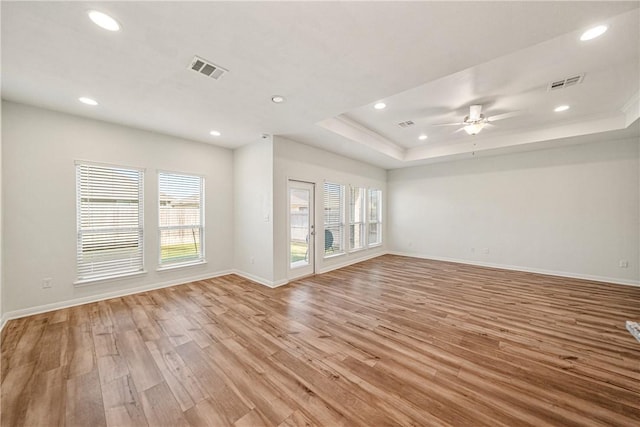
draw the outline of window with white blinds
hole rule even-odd
[[[204,261],[204,205],[203,201],[204,187],[204,178],[197,176],[160,172],[159,177],[159,201],[160,265],[165,266],[196,263]]]
[[[369,189],[368,206],[368,216],[369,214],[368,223],[368,246],[374,246],[382,243],[382,194],[381,190],[373,189]]]
[[[349,222],[349,246],[351,250],[355,250],[364,248],[366,244],[365,237],[366,216],[365,215],[365,205],[366,189],[359,187],[350,187]]]
[[[77,267],[78,281],[88,281],[119,276],[143,271],[143,170],[78,163],[76,167],[77,201]]]
[[[345,209],[344,198],[344,186],[339,184],[324,182],[324,189],[324,256],[327,257],[339,254],[344,253],[344,246]]]

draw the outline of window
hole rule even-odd
[[[160,266],[168,266],[178,264],[190,264],[204,261],[204,252],[203,248],[204,236],[204,205],[203,201],[204,187],[204,181],[203,177],[160,172],[159,177],[159,200]]]
[[[350,228],[349,233],[350,249],[353,250],[364,248],[366,244],[365,239],[365,195],[366,193],[365,188],[355,187],[350,187],[350,197],[349,224]]]
[[[143,271],[143,170],[78,163],[76,167],[77,203],[77,264],[78,282],[114,277]]]
[[[324,239],[325,243],[324,254],[325,257],[343,253],[345,209],[344,202],[344,186],[339,184],[329,183],[324,183]]]
[[[382,243],[382,194],[381,190],[373,189],[369,189],[368,206],[368,224],[369,228],[368,239],[369,246],[378,245]]]

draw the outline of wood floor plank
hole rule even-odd
[[[116,341],[119,343],[118,348],[122,350],[122,355],[126,360],[129,367],[129,371],[134,381],[139,392],[143,391],[156,385],[164,381],[157,366],[138,332],[135,330],[128,330],[116,335]]]
[[[168,339],[164,338],[156,341],[150,341],[146,343],[155,362],[159,368],[166,382],[183,411],[185,411],[201,401],[209,397],[209,394],[203,391],[195,376],[189,367],[184,362],[176,352]]]
[[[220,410],[213,405],[209,399],[200,402],[193,407],[185,411],[185,416],[191,426],[198,427],[221,426],[230,425],[225,416]]]
[[[142,406],[143,409],[150,426],[167,427],[177,427],[188,426],[189,424],[179,406],[175,400],[168,386],[162,382],[140,393]]]
[[[238,395],[230,385],[225,382],[221,370],[209,361],[201,348],[192,341],[182,345],[177,348],[177,352],[182,358],[192,369],[202,387],[212,398],[208,400],[214,407],[216,411],[224,416],[227,424],[232,424],[251,410],[252,408],[246,405],[247,399]]]
[[[307,417],[300,411],[296,411],[281,423],[278,427],[314,427],[318,424],[315,424]]]
[[[226,381],[233,383],[238,394],[246,397],[248,407],[252,407],[256,409],[260,412],[260,416],[266,418],[271,424],[276,425],[280,423],[292,413],[293,409],[280,399],[278,390],[261,380],[261,376],[258,372],[243,365],[242,361],[221,343],[209,347],[204,352],[213,363],[220,368],[221,372],[225,373]],[[228,375],[229,372],[233,372],[233,375]]]
[[[37,374],[29,400],[24,423],[25,426],[41,427],[58,426],[65,425],[65,407],[66,389],[63,374],[63,368],[59,367],[54,369],[43,371]]]
[[[0,421],[3,426],[17,426],[24,425],[24,423],[31,393],[36,377],[36,362],[32,362],[14,367],[7,371],[2,380],[0,396]]]
[[[86,324],[82,326],[68,326],[66,335],[67,339],[67,345],[65,351],[65,359],[63,362],[67,368],[66,377],[69,378],[86,374],[94,370],[96,366],[95,359],[95,352],[93,339],[90,325]]]
[[[2,332],[1,357],[0,426],[76,425],[101,426],[345,426],[544,426],[583,427],[607,426],[634,427],[640,425],[640,344],[625,330],[624,320],[640,320],[640,288],[389,255],[307,278],[276,289],[266,288],[234,274],[8,321]]]
[[[97,368],[95,370],[80,376],[76,376],[66,381],[66,424],[70,426],[84,426],[99,427],[106,426],[106,420],[103,400]]]
[[[248,413],[234,423],[234,427],[268,427],[272,425],[267,419],[264,415],[262,415],[258,409],[253,409]]]
[[[142,408],[139,395],[137,391],[133,380],[130,375],[124,375],[108,382],[102,382],[101,387],[106,420],[108,427],[119,426],[147,426],[148,422]]]

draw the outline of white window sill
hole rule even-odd
[[[208,261],[204,260],[199,260],[197,261],[172,264],[164,265],[157,268],[156,271],[160,272],[184,268],[201,265],[206,265]]]
[[[382,242],[378,243],[370,245],[369,246],[368,248],[371,249],[375,248],[380,247],[382,246]]]
[[[75,281],[73,285],[78,287],[90,285],[99,283],[133,277],[143,275],[147,273],[146,269],[136,272],[107,276],[92,278],[83,279]]]
[[[325,255],[323,259],[329,259],[338,257],[346,255],[346,252],[338,252],[336,253],[332,253],[329,255]]]
[[[355,253],[364,251],[368,248],[365,247],[360,248],[352,249],[351,249],[347,252],[350,253]]]

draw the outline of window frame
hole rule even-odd
[[[158,255],[157,259],[158,265],[157,271],[169,270],[197,265],[206,264],[205,238],[206,234],[205,219],[205,189],[206,177],[199,174],[165,170],[157,170],[157,201],[156,206],[158,210],[157,214],[158,222],[158,243],[157,245]],[[198,178],[200,183],[199,202],[199,225],[188,224],[177,226],[162,226],[161,215],[162,215],[161,198],[161,175],[185,176],[191,178]],[[163,261],[162,256],[162,230],[168,230],[191,229],[199,227],[199,257],[191,259],[185,259],[171,262]]]
[[[111,164],[81,160],[75,160],[76,185],[75,191],[76,199],[76,281],[72,284],[79,286],[126,277],[145,274],[144,219],[144,188],[145,169],[133,166]],[[131,172],[137,172],[137,194],[137,227],[113,227],[112,230],[123,230],[138,231],[137,246],[139,254],[139,262],[136,267],[129,270],[122,268],[95,274],[82,273],[83,266],[92,264],[83,261],[84,235],[98,232],[97,228],[83,230],[82,225],[84,219],[83,212],[83,200],[87,195],[82,193],[82,171],[83,167],[117,170]]]
[[[367,216],[366,212],[367,204],[367,186],[357,186],[349,185],[349,201],[348,224],[349,228],[348,233],[348,250],[350,253],[368,249],[367,234]],[[355,203],[352,203],[354,189],[362,190],[363,195],[360,209],[362,213],[360,219],[362,221],[355,221],[354,211]],[[357,247],[352,247],[352,241],[355,242],[355,226],[359,224],[361,235],[361,246]],[[352,230],[354,234],[354,238],[352,240]],[[352,217],[354,221],[352,222]]]
[[[343,255],[347,253],[347,249],[345,243],[346,231],[346,185],[329,181],[325,181],[323,184],[323,224],[325,236],[326,239],[326,230],[329,228],[334,228],[337,226],[340,230],[340,250],[327,254],[326,245],[326,240],[324,243],[325,247],[323,251],[323,258],[326,259]],[[327,223],[326,194],[326,185],[333,185],[339,187],[340,191],[340,203],[339,222]],[[335,235],[334,237],[334,242],[336,242]]]
[[[367,191],[367,248],[374,248],[383,245],[383,214],[383,201],[382,190],[377,188],[368,188]],[[371,196],[373,192],[377,192],[378,196],[377,217],[375,221],[371,221],[371,202],[372,198]],[[370,228],[371,224],[376,224],[378,228],[379,241],[372,244],[369,240],[370,234]]]

